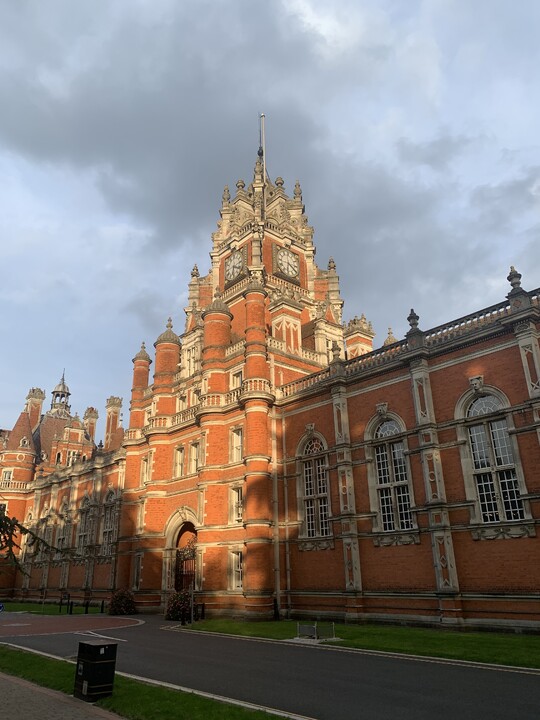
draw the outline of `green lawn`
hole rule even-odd
[[[4,607],[6,612],[27,612],[36,614],[55,615],[59,615],[59,607],[58,603],[18,602],[3,601]],[[74,605],[73,610],[73,614],[84,614],[85,610],[82,605]],[[100,607],[89,606],[89,613],[100,613]],[[65,602],[62,607],[62,615],[67,614],[67,606]]]
[[[367,624],[355,625],[335,624],[335,634],[339,640],[331,643],[343,647],[411,654],[535,668],[540,668],[540,635],[505,633],[459,631],[443,629],[436,629]],[[265,622],[251,622],[214,619],[197,622],[193,626],[193,630],[226,633],[237,635],[278,639],[291,639],[296,636],[297,623],[293,621]]]
[[[114,684],[114,691],[111,697],[100,700],[96,704],[131,720],[168,720],[173,717],[177,720],[268,720],[270,716],[263,712],[247,710],[236,706],[214,701],[189,693],[184,693],[139,682],[117,675]],[[75,665],[64,661],[51,659],[11,648],[0,644],[0,671],[24,678],[43,686],[69,694],[73,693]]]

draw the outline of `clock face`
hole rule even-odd
[[[239,251],[235,251],[226,259],[225,264],[225,279],[229,281],[233,280],[241,271],[244,263],[243,254]]]
[[[286,248],[281,248],[277,254],[277,264],[280,270],[286,275],[292,277],[297,277],[299,270],[299,257]]]

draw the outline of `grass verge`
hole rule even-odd
[[[253,711],[190,694],[146,684],[116,675],[113,696],[100,700],[95,704],[132,720],[169,720],[173,717],[177,720],[267,720],[272,716],[260,711]],[[75,665],[64,661],[46,658],[6,646],[0,644],[0,671],[23,678],[43,686],[69,694],[73,692]]]
[[[463,632],[452,630],[379,625],[355,625],[335,624],[335,632],[339,640],[331,644],[344,647],[400,653],[534,668],[540,668],[540,635],[485,632]],[[211,619],[195,623],[191,629],[237,635],[278,639],[293,639],[296,635],[297,625],[295,621],[261,622],[234,621],[222,619]]]

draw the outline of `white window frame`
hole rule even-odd
[[[514,427],[508,399],[498,389],[484,385],[480,393],[467,392],[460,400],[456,409],[456,418],[461,420],[458,430],[466,498],[471,501],[471,524],[483,527],[480,537],[501,537],[496,528],[502,525],[509,526],[523,524],[531,519],[530,504],[526,498],[527,492],[516,438],[512,431]],[[469,414],[478,400],[494,398],[493,411]],[[505,457],[501,457],[504,449]],[[503,478],[504,473],[509,477]]]
[[[196,474],[201,466],[201,441],[192,441],[189,446],[189,474]]]
[[[231,429],[230,436],[230,463],[238,463],[243,462],[244,456],[244,452],[243,443],[244,439],[243,434],[243,427],[238,426]]]
[[[79,512],[79,520],[77,532],[77,554],[82,555],[86,555],[88,551],[89,540],[91,540],[91,506],[88,498],[83,498]]]
[[[244,580],[244,571],[245,573],[244,562],[245,558],[243,549],[236,548],[230,551],[230,582],[231,590],[239,592],[243,590]]]
[[[326,442],[321,435],[316,434],[301,442],[298,464],[298,486],[299,506],[302,524],[300,536],[304,539],[327,539],[333,536],[329,473],[328,468],[328,451]]]
[[[237,485],[233,485],[229,490],[229,520],[231,524],[239,524],[243,522],[243,487],[242,483]]]
[[[185,449],[183,445],[179,445],[174,448],[174,465],[173,476],[177,478],[179,477],[183,477],[185,473]]]
[[[116,509],[116,497],[112,491],[106,495],[103,507],[102,538],[101,543],[101,556],[111,556],[113,552],[114,544],[116,540],[117,516]]]
[[[239,370],[235,370],[231,371],[231,375],[230,386],[231,390],[241,388],[243,380],[243,370],[241,369]]]
[[[397,544],[407,544],[411,542],[411,533],[417,534],[418,530],[417,520],[414,510],[415,504],[413,480],[408,453],[407,433],[404,423],[400,417],[391,412],[376,415],[368,422],[365,433],[368,480],[368,488],[373,519],[372,531],[383,536],[390,536],[397,539]],[[388,541],[380,540],[383,545]]]
[[[153,453],[149,452],[141,457],[140,482],[141,486],[147,484],[151,481],[152,475],[152,471]]]

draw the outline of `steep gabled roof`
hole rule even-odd
[[[35,431],[33,438],[35,447],[38,454],[45,452],[50,459],[51,449],[55,436],[61,436],[64,429],[70,422],[69,418],[56,417],[45,413],[42,420]]]
[[[9,436],[6,449],[9,451],[15,451],[21,448],[21,440],[25,438],[28,444],[23,448],[32,452],[35,452],[35,447],[32,436],[32,430],[28,413],[24,410],[20,415],[14,427]]]

